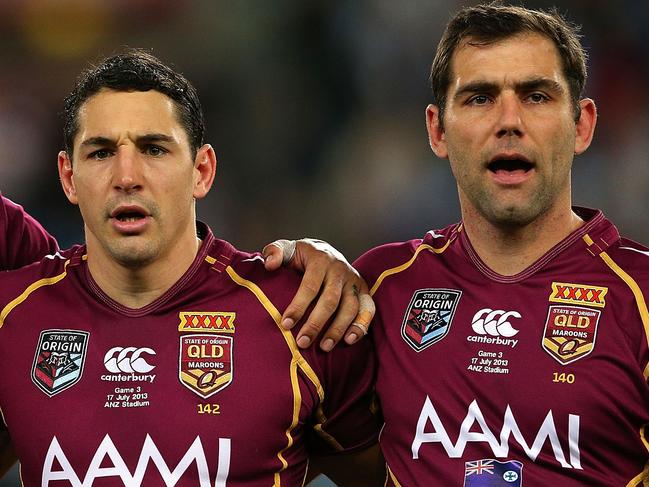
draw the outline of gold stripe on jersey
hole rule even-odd
[[[386,465],[387,471],[390,478],[396,487],[402,487],[391,470],[387,464]],[[386,479],[386,485],[387,483],[387,477]]]
[[[322,429],[322,425],[326,420],[326,415],[325,417],[322,407],[320,403],[316,411],[315,416],[318,422],[313,428],[316,432],[322,438],[331,446],[336,450],[341,452],[344,448],[333,436]]]
[[[642,292],[635,280],[620,267],[615,262],[605,251],[599,252],[599,256],[613,271],[613,272],[625,282],[632,292],[635,298],[637,307],[642,321],[648,346],[649,346],[649,312]],[[590,246],[594,243],[590,236],[587,233],[583,238],[586,243]],[[649,364],[646,365],[643,373],[645,380],[649,379]]]
[[[384,279],[389,276],[403,271],[412,265],[421,251],[426,249],[438,254],[443,253],[448,247],[453,240],[454,239],[449,239],[443,247],[439,248],[435,248],[427,244],[420,245],[415,251],[411,259],[403,264],[383,271],[370,290],[370,295],[373,296],[378,289]]]
[[[217,260],[214,258],[210,256],[206,256],[204,260],[210,264],[214,264]]]
[[[292,432],[298,424],[300,408],[302,401],[297,372],[298,368],[303,372],[316,388],[321,403],[324,399],[324,391],[320,382],[315,372],[301,354],[293,336],[289,330],[284,329],[281,325],[281,315],[277,309],[261,289],[254,283],[238,275],[231,266],[226,266],[226,272],[236,284],[249,289],[269,314],[278,327],[287,344],[292,356],[290,367],[290,375],[292,388],[294,397],[292,423],[286,431],[287,441],[287,445],[277,455],[283,467],[275,475],[274,486],[280,486],[280,473],[287,468],[288,464],[283,455],[293,444],[293,439]]]
[[[64,265],[64,271],[60,274],[56,276],[41,279],[31,284],[16,298],[6,305],[0,314],[0,328],[3,326],[6,319],[13,309],[26,300],[30,294],[44,286],[55,284],[67,276],[67,267],[70,261],[71,260],[67,260]]]

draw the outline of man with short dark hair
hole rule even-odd
[[[503,5],[497,2],[463,9],[451,19],[438,47],[431,76],[435,104],[425,110],[430,144],[437,157],[448,158],[457,184],[463,221],[426,234],[424,238],[375,248],[354,263],[370,285],[377,311],[372,333],[378,357],[377,389],[385,420],[380,444],[389,469],[388,486],[641,486],[649,481],[649,446],[646,427],[649,422],[649,315],[646,295],[649,288],[649,249],[623,238],[600,211],[571,206],[571,167],[574,156],[589,148],[596,123],[595,102],[582,96],[586,77],[585,56],[575,28],[556,13]]]
[[[355,265],[369,282],[378,310],[373,332],[379,360],[377,389],[385,418],[380,444],[390,470],[390,485],[518,486],[523,485],[599,486],[640,485],[648,478],[645,427],[649,422],[648,351],[649,316],[644,297],[649,281],[647,249],[623,238],[601,212],[571,206],[571,167],[574,156],[588,149],[595,129],[596,113],[594,102],[582,96],[585,79],[585,57],[574,28],[556,13],[491,4],[463,9],[449,23],[438,48],[431,75],[435,104],[427,108],[427,126],[431,146],[437,157],[448,158],[457,183],[462,215],[461,223],[428,233],[423,239],[379,247],[362,256]]]
[[[208,193],[215,175],[216,159],[212,146],[203,143],[202,111],[194,87],[181,75],[140,49],[112,56],[83,75],[66,101],[65,150],[59,153],[57,168],[68,201],[81,207],[87,243],[49,256],[39,263],[3,274],[0,289],[0,405],[5,431],[0,431],[0,467],[7,468],[15,453],[21,463],[21,477],[25,486],[66,484],[75,486],[100,485],[303,485],[308,464],[320,455],[343,452],[338,469],[324,472],[344,483],[369,483],[368,472],[346,466],[375,443],[379,428],[371,408],[375,366],[370,344],[362,340],[357,348],[339,347],[330,355],[318,348],[299,350],[295,334],[281,327],[281,313],[299,287],[299,276],[288,269],[276,275],[266,273],[262,255],[245,253],[216,238],[207,226],[196,221],[195,201]]]

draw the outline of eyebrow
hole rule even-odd
[[[136,138],[136,144],[139,145],[157,142],[175,143],[176,142],[174,138],[168,135],[159,133],[153,133],[151,134],[145,134]],[[116,142],[112,139],[102,136],[98,136],[94,137],[91,137],[81,142],[81,146],[115,146]]]
[[[541,89],[560,94],[564,93],[564,88],[557,81],[544,77],[536,77],[517,82],[514,86],[516,92],[527,92]],[[481,80],[477,80],[466,84],[460,87],[454,95],[454,99],[458,99],[471,94],[484,92],[491,93],[500,91],[500,85],[494,82]]]

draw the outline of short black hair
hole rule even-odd
[[[169,97],[176,105],[178,120],[186,131],[190,147],[194,156],[203,143],[205,127],[202,109],[196,89],[183,75],[177,72],[143,49],[129,48],[104,60],[100,64],[81,73],[73,90],[65,99],[63,116],[64,120],[64,144],[66,152],[72,157],[74,139],[79,129],[78,120],[79,110],[88,99],[104,88],[119,91],[144,91],[155,90]]]

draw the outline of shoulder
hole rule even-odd
[[[425,234],[423,238],[386,244],[371,249],[362,255],[354,262],[354,266],[361,274],[371,287],[387,272],[398,272],[414,264],[422,252],[442,253],[455,238],[461,227],[458,223],[439,230],[431,230]]]
[[[55,252],[58,248],[56,241],[44,228],[19,205],[0,195],[0,268],[5,269],[17,268],[35,261],[47,254]]]
[[[610,259],[604,259],[609,268],[622,279],[627,281],[631,280],[637,283],[642,289],[645,292],[649,291],[649,248],[641,244],[625,238],[621,238],[617,245],[610,247],[606,252]]]
[[[297,272],[284,267],[274,271],[269,271],[265,269],[263,256],[258,252],[249,252],[238,250],[227,242],[217,241],[217,245],[221,245],[221,249],[227,249],[225,257],[222,261],[223,272],[227,274],[233,284],[246,288],[255,294],[259,299],[266,298],[277,308],[283,310],[297,292],[301,279]],[[216,261],[215,265],[219,266],[219,256],[215,255]]]
[[[80,252],[81,246],[76,246],[68,250],[59,252],[46,256],[42,260],[16,270],[0,272],[0,306],[3,318],[6,314],[7,307],[17,300],[24,300],[33,292],[44,286],[55,284],[66,277],[68,265],[73,258],[81,258]]]

